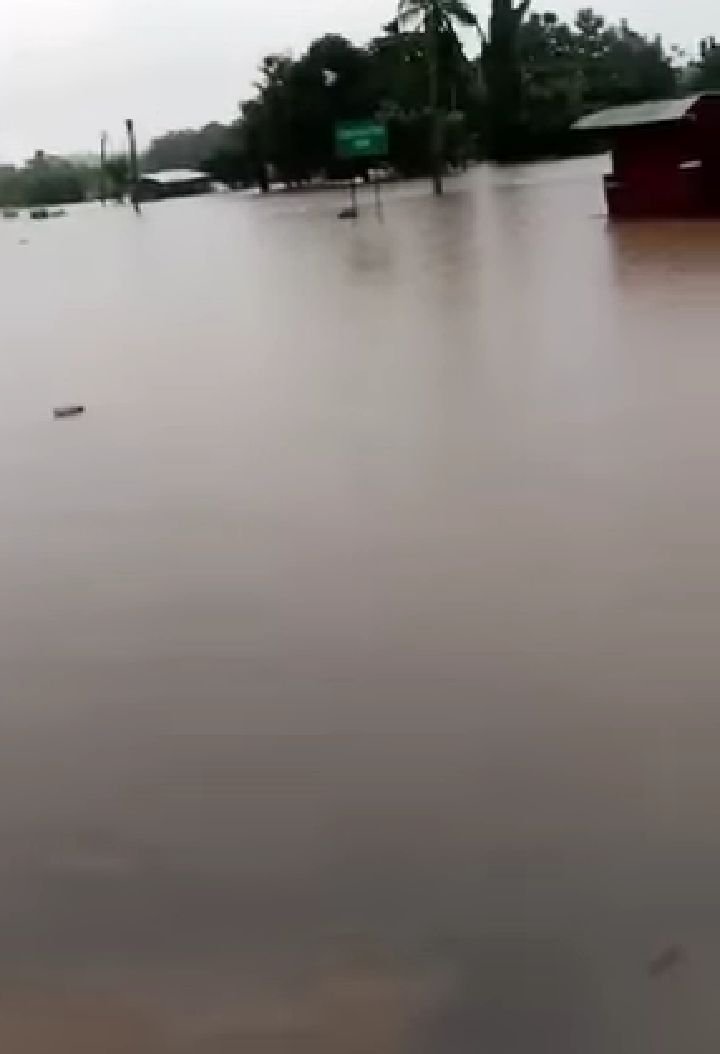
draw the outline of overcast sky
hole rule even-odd
[[[0,161],[21,159],[39,147],[51,152],[94,150],[100,129],[107,128],[119,147],[124,116],[135,116],[141,141],[170,128],[196,126],[213,119],[226,120],[235,115],[238,100],[248,94],[256,65],[263,54],[278,50],[299,50],[323,31],[339,32],[359,42],[367,40],[393,14],[394,0],[188,0],[0,0]],[[716,33],[720,38],[720,11],[716,0],[685,0],[681,3],[655,0],[600,0],[593,6],[614,20],[624,15],[640,30],[661,32],[667,41],[689,47],[701,36]],[[552,7],[566,17],[581,3],[539,3],[538,8]],[[477,13],[485,18],[488,0],[478,0]]]

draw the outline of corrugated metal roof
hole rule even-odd
[[[164,170],[159,172],[142,174],[141,179],[145,181],[150,181],[162,184],[169,184],[185,182],[189,182],[211,178],[205,173],[200,171],[188,169],[176,169],[174,170]]]
[[[696,94],[688,97],[611,107],[583,117],[574,123],[573,128],[580,131],[594,131],[678,121],[686,117],[694,105],[702,96]]]

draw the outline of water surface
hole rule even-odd
[[[720,1037],[715,991],[720,980],[720,717],[720,416],[720,224],[608,225],[604,218],[597,159],[501,172],[481,169],[451,183],[439,202],[420,184],[387,190],[382,224],[364,200],[357,225],[336,221],[342,195],[223,196],[150,205],[139,220],[127,209],[87,207],[50,222],[1,224],[0,583],[0,1047],[24,1054],[227,1054],[232,1051],[392,1054],[667,1053],[712,1048]],[[54,422],[53,405],[84,402],[84,418]],[[650,967],[670,947],[667,970]]]

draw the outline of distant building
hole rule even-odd
[[[605,194],[610,215],[616,218],[720,216],[720,93],[703,93],[682,98],[609,108],[582,118],[573,126],[576,130],[597,134],[610,141],[614,168],[605,178]]]
[[[153,200],[194,195],[207,193],[212,190],[212,178],[206,173],[190,169],[174,169],[141,175],[139,183],[140,195],[143,200]]]

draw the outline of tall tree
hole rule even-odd
[[[519,44],[522,73],[524,144],[530,156],[571,152],[578,149],[578,139],[570,133],[570,125],[583,111],[582,99],[583,79],[577,60],[575,36],[570,26],[563,22],[552,12],[532,13],[520,27]]]
[[[227,127],[217,122],[212,122],[200,129],[186,129],[170,131],[152,140],[142,159],[143,170],[149,172],[178,168],[201,169],[206,158],[224,145],[228,131]]]
[[[443,126],[439,107],[440,89],[440,44],[442,36],[451,31],[454,35],[455,26],[478,28],[478,19],[464,0],[399,0],[398,21],[400,26],[419,28],[423,32],[428,68],[428,94],[431,134],[430,150],[432,165],[433,190],[436,195],[440,195],[443,189],[442,178],[443,154]]]
[[[257,97],[241,105],[245,147],[252,161],[261,166],[270,165],[279,177],[289,183],[300,183],[321,172],[326,173],[334,167],[333,126],[340,120],[365,117],[376,112],[379,104],[371,74],[371,59],[367,50],[357,47],[341,36],[328,34],[311,43],[305,53],[296,60],[286,55],[267,56],[260,69],[261,79],[256,83]]]
[[[700,41],[699,50],[699,61],[691,66],[690,77],[690,86],[695,90],[720,90],[720,47],[713,36]]]
[[[425,107],[427,103],[427,60],[424,37],[421,31],[400,31],[399,22],[395,20],[384,27],[384,33],[374,38],[368,48],[371,61],[370,73],[382,110],[387,113],[412,113]]]
[[[588,7],[578,12],[575,23],[575,40],[578,64],[583,82],[583,102],[589,106],[612,105],[670,96],[675,91],[675,73],[658,36],[649,39],[631,28],[625,19],[617,25],[607,25],[603,17]]]
[[[488,34],[483,48],[482,65],[488,97],[490,150],[493,157],[501,161],[514,160],[522,151],[523,115],[522,68],[520,54],[520,31],[522,23],[530,5],[530,0],[521,0],[516,4],[511,0],[492,0]]]
[[[553,12],[528,13],[528,0],[493,0],[489,34],[483,50],[482,67],[487,94],[487,127],[491,157],[501,161],[525,159],[548,153],[563,153],[576,147],[568,133],[573,120],[587,109],[670,96],[676,91],[676,73],[659,37],[648,38],[632,29],[624,19],[617,26],[607,24],[603,17],[588,7],[578,11],[573,27],[561,22]]]

